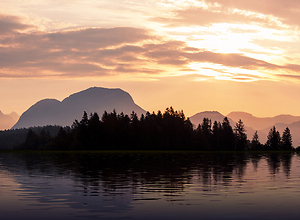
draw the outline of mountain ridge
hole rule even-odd
[[[247,126],[251,127],[256,130],[263,130],[278,123],[283,123],[290,124],[297,121],[300,121],[300,116],[295,116],[287,114],[282,114],[271,117],[258,117],[252,115],[252,114],[245,112],[241,112],[235,111],[230,113],[226,116],[228,117],[235,121],[239,119],[241,119]]]
[[[104,111],[112,112],[115,109],[118,113],[122,112],[125,114],[130,114],[133,110],[139,115],[146,112],[144,109],[135,104],[130,94],[120,89],[111,89],[100,87],[93,87],[74,93],[60,101],[56,99],[49,98],[38,101],[22,114],[19,120],[12,128],[13,129],[37,126],[54,125],[69,126],[76,120],[74,119],[80,120],[85,110],[88,113],[96,112],[101,116]]]
[[[84,111],[88,113],[98,112],[100,118],[104,111],[111,112],[115,109],[118,113],[122,112],[129,115],[133,110],[139,115],[144,114],[147,112],[137,105],[129,93],[119,88],[90,87],[90,88],[71,94],[63,99],[62,101],[52,98],[43,99],[37,102],[24,112],[12,128],[15,129],[35,126],[54,125],[70,126],[75,120],[75,119],[80,120]],[[202,123],[204,117],[212,120],[212,122],[217,121],[222,123],[224,117],[227,117],[233,129],[235,124],[240,119],[242,120],[247,131],[248,139],[251,140],[254,133],[257,129],[261,143],[265,143],[267,139],[267,135],[271,127],[275,126],[280,133],[282,134],[284,128],[289,127],[296,145],[300,142],[300,116],[295,116],[288,114],[282,114],[271,117],[256,117],[250,113],[239,111],[233,111],[226,115],[224,115],[217,111],[202,111],[204,112],[199,112],[189,117],[195,127]],[[4,115],[0,110],[0,119]],[[16,117],[16,113],[11,113],[10,115]]]
[[[227,117],[229,122],[233,129],[238,120],[234,120],[231,118],[227,116],[221,114],[220,112],[216,111],[205,111],[197,113],[189,118],[193,124],[195,128],[196,126],[197,128],[198,124],[201,124],[203,120],[203,118],[206,118],[211,119],[212,124],[216,121],[222,123],[222,122],[226,116]],[[255,130],[251,127],[249,127],[246,123],[242,122],[244,123],[248,139],[252,140],[251,139],[252,137],[255,132]],[[265,133],[262,131],[258,131],[259,136],[265,136]],[[265,141],[265,139],[262,140]]]
[[[293,146],[297,147],[300,143],[300,116],[295,116],[288,114],[281,114],[276,116],[270,117],[258,117],[254,116],[250,113],[237,111],[232,112],[227,115],[223,115],[217,111],[203,111],[196,114],[190,117],[191,122],[196,126],[202,123],[204,117],[212,120],[212,122],[217,121],[222,123],[224,117],[227,117],[233,129],[235,124],[240,118],[242,120],[245,126],[248,139],[251,140],[255,132],[257,130],[260,142],[264,144],[267,140],[267,136],[271,128],[275,125],[277,132],[278,130],[282,136],[283,131],[286,127],[290,128],[293,140]]]

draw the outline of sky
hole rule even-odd
[[[4,113],[16,112],[21,114],[38,101],[45,98],[53,98],[61,100],[73,93],[95,86],[111,88],[120,88],[130,93],[137,104],[150,112],[164,109],[171,106],[178,110],[183,110],[188,117],[202,111],[218,111],[225,115],[233,111],[249,112],[258,117],[274,116],[281,114],[300,115],[300,25],[300,0],[254,0],[250,1],[232,0],[53,0],[1,0],[0,16],[0,110]]]

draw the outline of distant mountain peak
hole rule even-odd
[[[219,115],[223,116],[220,112],[216,111],[204,111],[202,112],[197,113],[194,115]]]
[[[207,113],[218,114],[222,114],[217,111],[204,111],[199,113]]]
[[[60,101],[56,99],[48,98],[41,100],[35,103],[38,104],[42,104],[55,103],[53,102],[57,103],[60,103]]]
[[[247,112],[241,111],[233,111],[228,114],[236,114],[234,113],[243,114],[252,115],[252,114]]]
[[[0,109],[0,130],[10,129],[17,121],[19,117],[17,114],[18,113],[13,112],[9,114],[4,114]]]
[[[191,122],[196,126],[199,124],[201,124],[203,122],[203,118],[207,118],[211,120],[213,124],[214,121],[221,122],[222,122],[225,117],[225,116],[220,113],[217,111],[204,111],[202,112],[196,113],[196,114],[190,117]],[[231,120],[229,120],[232,125],[233,121]]]

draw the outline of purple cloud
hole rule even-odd
[[[12,16],[0,14],[0,33],[1,35],[14,33],[31,28],[33,27],[30,25],[24,24],[21,22],[21,18],[14,16]]]

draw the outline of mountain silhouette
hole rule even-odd
[[[216,111],[205,111],[196,114],[190,117],[190,119],[194,126],[195,127],[202,123],[204,117],[205,118],[211,119],[212,125],[214,122],[215,121],[223,123],[222,122],[225,117],[227,117],[233,129],[236,123],[240,119],[242,120],[245,126],[247,137],[250,141],[251,140],[256,130],[254,129],[250,126],[244,120],[245,117],[237,117],[237,114],[236,114],[232,116],[236,116],[232,118],[230,117],[231,115],[230,114],[226,116]],[[268,133],[267,131],[267,133],[263,130],[258,130],[258,133],[260,141],[263,143],[267,140],[266,136]],[[251,114],[242,112],[246,115],[248,114],[251,115]],[[242,114],[239,116],[243,116]]]
[[[229,117],[235,120],[241,119],[244,123],[246,125],[253,128],[254,130],[258,130],[258,133],[261,143],[265,143],[267,140],[267,136],[270,130],[274,125],[278,131],[279,131],[281,135],[286,127],[289,127],[293,140],[293,146],[295,147],[299,146],[300,142],[300,116],[296,116],[285,114],[278,115],[273,117],[263,117],[265,118],[256,117],[251,114],[244,112],[232,112],[226,116]],[[250,140],[253,136],[247,136]]]
[[[288,127],[290,130],[292,136],[293,146],[296,147],[300,146],[300,121],[296,121],[298,122],[289,123],[291,124],[285,123],[277,123],[273,126],[275,126],[277,131],[279,131],[281,135],[286,127]],[[268,133],[272,127],[272,126],[269,127],[261,130],[267,134],[269,134]]]
[[[17,121],[19,119],[19,115],[16,114],[18,113],[13,112],[9,114],[5,114],[0,111],[0,130],[10,129]]]
[[[26,111],[23,113],[17,123],[12,127],[13,129],[22,128],[26,128],[36,126],[54,125],[69,126],[76,120],[74,119],[80,120],[85,110],[88,114],[97,112],[101,118],[104,111],[111,112],[115,109],[117,113],[131,114],[133,110],[139,116],[146,111],[142,109],[142,108],[135,104],[131,96],[126,92],[120,89],[112,89],[97,87],[93,87],[86,90],[73,94],[61,101],[54,99],[45,99],[38,102],[32,106]]]
[[[190,119],[194,126],[196,127],[203,122],[203,118],[206,118],[211,119],[212,125],[214,122],[215,121],[223,123],[222,122],[225,116],[220,113],[216,111],[205,111],[196,114],[190,117]],[[231,126],[234,126],[236,122],[234,121],[230,118],[228,118],[229,122],[230,122]]]
[[[284,115],[280,115],[273,117],[268,117],[262,118],[256,117],[251,114],[244,112],[232,112],[227,115],[227,117],[228,117],[235,121],[239,120],[240,118],[247,126],[251,127],[256,130],[263,130],[270,127],[274,126],[277,123],[281,123],[290,124],[294,122],[300,121],[300,116]]]

